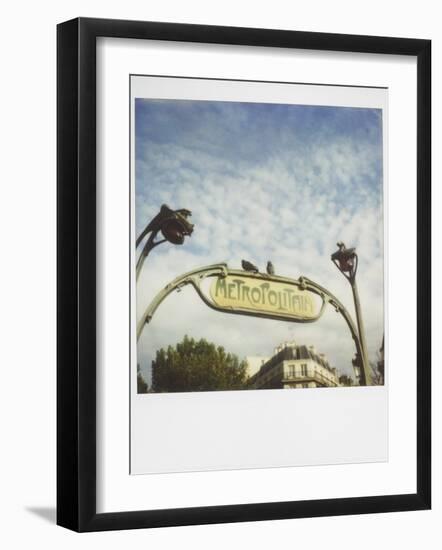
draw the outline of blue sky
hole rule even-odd
[[[277,274],[297,278],[300,274],[311,278],[337,295],[353,314],[351,288],[329,260],[338,240],[357,247],[360,261],[358,280],[370,355],[373,360],[382,340],[383,326],[382,112],[376,109],[226,102],[135,99],[136,229],[137,235],[165,202],[172,208],[191,209],[195,232],[182,246],[160,245],[148,258],[137,288],[138,316],[158,290],[179,274],[198,266],[225,261],[233,268],[239,268],[243,257],[259,265],[263,271],[268,258],[274,262]],[[190,287],[171,297],[158,310],[152,322],[145,330],[139,344],[139,358],[144,374],[150,379],[150,361],[159,347],[178,342],[185,333],[197,338],[205,337],[244,357],[248,355],[270,355],[277,345],[286,340],[317,346],[341,372],[351,373],[352,342],[344,323],[334,312],[327,311],[321,320],[311,325],[299,325],[216,313],[205,306]]]

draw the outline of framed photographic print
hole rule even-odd
[[[430,42],[425,40],[96,19],[78,19],[58,25],[58,524],[79,531],[90,531],[426,509],[430,508],[430,348]]]

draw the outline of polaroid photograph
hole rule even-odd
[[[134,473],[181,470],[173,458],[185,454],[184,470],[196,470],[385,460],[387,453],[384,280],[385,269],[384,206],[386,150],[385,146],[387,89],[153,77],[131,75],[131,293],[132,299],[131,418],[131,466]],[[273,440],[262,438],[251,417],[267,426],[261,415],[267,411],[273,422],[293,423],[291,450],[278,456],[279,445],[273,445],[274,453],[262,452]],[[340,433],[333,443],[333,451],[317,448],[317,440],[336,432]],[[361,445],[361,426],[367,424],[369,431]],[[213,449],[203,461],[198,448]],[[212,441],[218,432],[224,452]],[[234,440],[238,451],[224,456]],[[172,457],[161,461],[160,454]]]

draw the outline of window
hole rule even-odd
[[[307,364],[301,364],[301,376],[307,376]]]

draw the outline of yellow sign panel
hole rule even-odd
[[[222,277],[217,277],[212,283],[210,291],[213,302],[217,307],[242,311],[247,310],[258,314],[280,317],[291,317],[295,319],[308,320],[317,318],[320,312],[317,301],[313,293],[306,290],[301,290],[297,285],[289,283],[237,275],[229,275]]]

